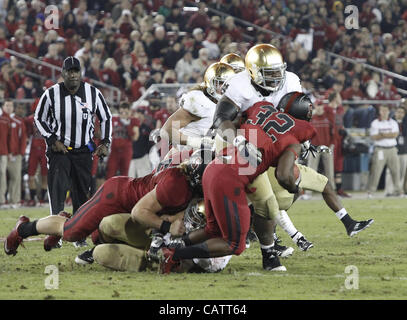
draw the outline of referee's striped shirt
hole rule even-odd
[[[47,141],[49,147],[57,140],[63,142],[65,146],[75,149],[84,147],[93,139],[94,133],[94,115],[98,117],[101,127],[101,141],[111,143],[112,126],[111,113],[107,104],[103,96],[99,90],[88,83],[81,81],[80,86],[75,94],[71,95],[62,82],[54,85],[45,91],[38,102],[34,117],[36,125],[42,135]]]

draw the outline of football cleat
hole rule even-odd
[[[262,259],[263,269],[267,270],[268,271],[286,271],[286,267],[282,265],[281,264],[279,258],[276,254],[274,249],[272,248],[268,248],[270,249],[261,249],[262,255]]]
[[[309,249],[313,247],[313,246],[312,242],[308,241],[304,236],[301,236],[297,241],[296,243],[299,248],[303,251],[307,251]]]
[[[353,224],[348,228],[347,229],[347,234],[351,237],[355,235],[366,228],[370,226],[374,221],[373,219],[367,219],[369,220],[356,222]]]
[[[62,241],[61,236],[51,235],[49,235],[45,237],[44,242],[44,249],[45,251],[49,251],[55,248],[61,248],[62,246]],[[60,216],[65,217],[69,219],[71,216],[72,215],[68,213],[63,211],[58,214]]]
[[[159,273],[164,274],[169,274],[173,270],[180,266],[180,261],[174,261],[172,258],[174,254],[175,250],[176,249],[171,249],[164,247],[158,250],[157,254],[160,265],[159,268]]]
[[[84,238],[83,240],[77,241],[73,243],[73,244],[75,248],[80,248],[87,247],[88,245],[88,244]]]
[[[287,257],[292,255],[294,250],[292,247],[286,247],[288,246],[279,245],[276,241],[273,247],[274,250],[276,255],[283,258]]]
[[[18,230],[21,224],[27,223],[30,222],[29,218],[25,216],[20,216],[14,228],[13,229],[7,237],[4,242],[4,250],[7,255],[11,255],[11,253],[14,257],[17,253],[17,249],[20,244],[24,247],[22,243],[23,242],[23,238],[19,235]]]
[[[84,265],[91,264],[94,262],[93,253],[93,249],[92,249],[84,251],[82,254],[78,255],[75,259],[75,262],[78,264]]]

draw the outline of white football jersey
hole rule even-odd
[[[204,136],[212,125],[213,121],[213,117],[216,109],[216,104],[210,99],[200,90],[192,90],[182,95],[180,101],[180,105],[183,109],[196,116],[201,118],[200,120],[191,122],[184,127],[180,129],[180,132],[186,135],[191,136],[195,136],[200,137]]]
[[[269,96],[263,96],[252,84],[250,75],[248,70],[245,70],[231,77],[227,82],[227,87],[224,95],[234,102],[242,111],[245,111],[255,103],[259,101],[267,101],[271,103],[275,106],[277,106],[282,97],[289,92],[297,91],[301,92],[303,91],[301,86],[299,77],[294,73],[286,71],[285,76],[285,81],[283,87],[279,90],[275,92],[271,92]]]

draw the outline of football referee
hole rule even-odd
[[[63,61],[62,72],[63,81],[47,89],[40,98],[34,116],[36,126],[46,141],[47,147],[46,153],[48,164],[48,188],[51,214],[55,215],[63,211],[67,192],[69,189],[71,193],[74,214],[81,205],[87,201],[90,196],[92,159],[94,154],[100,157],[107,156],[111,140],[112,123],[110,110],[101,92],[93,86],[81,80],[81,68],[80,61],[74,57],[68,57]],[[95,115],[100,120],[101,132],[101,142],[97,147],[93,140]]]

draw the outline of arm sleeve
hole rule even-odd
[[[48,122],[48,115],[50,111],[51,105],[49,96],[49,92],[50,91],[46,90],[41,97],[38,103],[37,107],[35,111],[34,118],[35,124],[41,134],[46,140],[48,145],[52,145],[57,139],[56,135],[51,129]]]
[[[106,142],[111,143],[112,137],[112,116],[109,108],[103,96],[99,90],[97,90],[96,107],[96,112],[97,116],[100,121],[101,135],[100,140],[101,138],[101,142]]]
[[[303,92],[303,91],[299,77],[296,74],[292,73],[288,80],[288,92],[298,91],[299,92]]]

